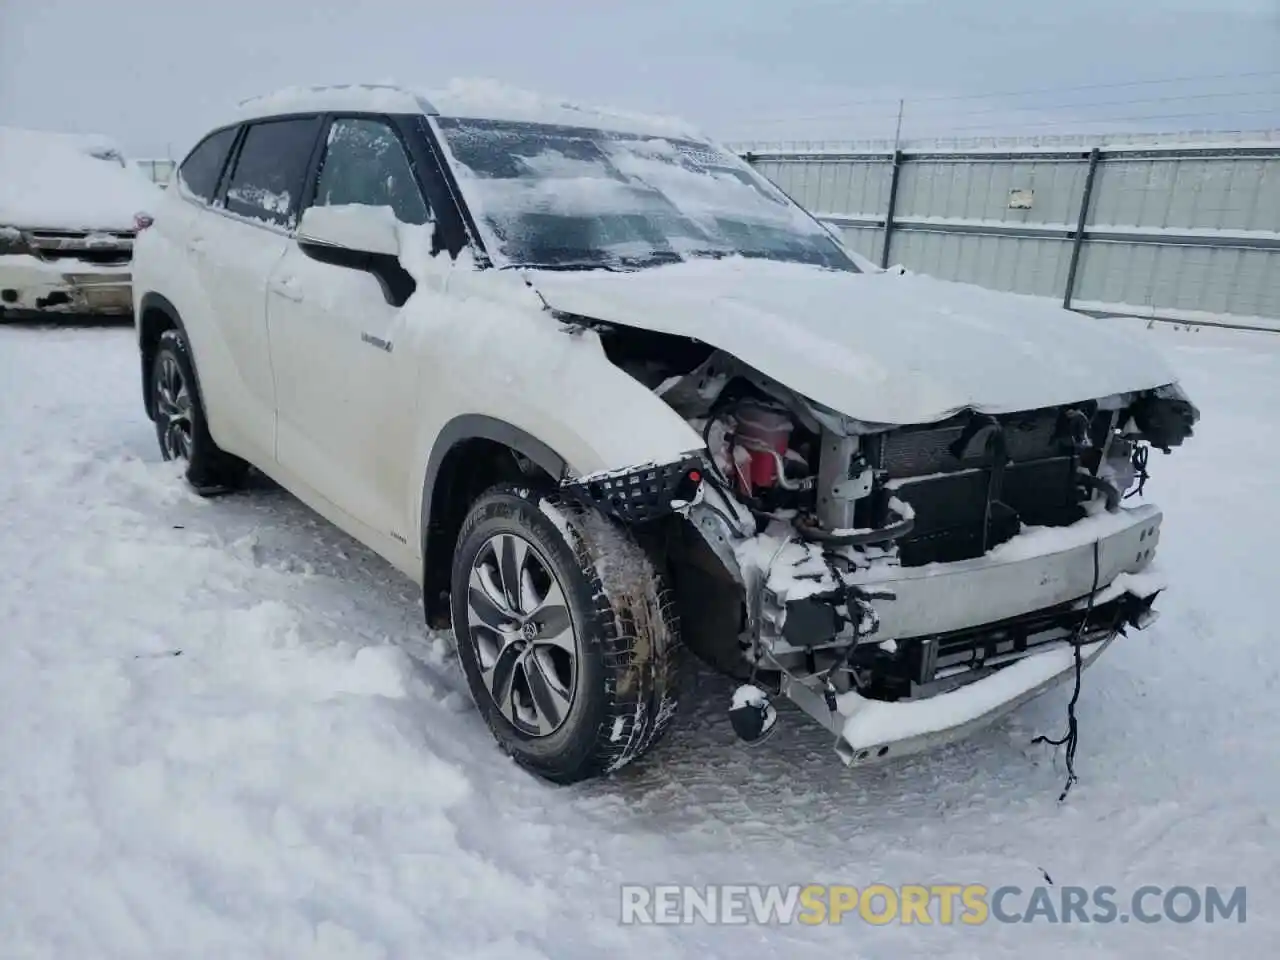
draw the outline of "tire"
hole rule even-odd
[[[161,334],[152,364],[150,384],[152,408],[158,443],[164,460],[183,460],[187,463],[186,478],[194,490],[201,495],[210,496],[236,489],[243,484],[249,464],[217,447],[209,432],[188,347],[181,331],[171,328]]]
[[[659,569],[625,529],[600,515],[549,497],[545,513],[535,495],[503,484],[488,491],[474,504],[463,525],[455,550],[450,603],[459,659],[478,708],[502,749],[529,771],[554,783],[569,784],[616,771],[654,747],[670,726],[676,710],[680,673],[679,626],[673,598]],[[507,585],[520,584],[515,596]]]

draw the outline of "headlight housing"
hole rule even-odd
[[[23,254],[30,252],[28,245],[22,233],[14,227],[0,226],[0,255]]]

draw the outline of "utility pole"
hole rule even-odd
[[[900,147],[902,121],[905,101],[900,98],[891,164],[887,206],[883,230],[880,263],[881,268],[887,268],[889,263],[891,239],[893,233],[898,189],[902,160],[902,154]]]

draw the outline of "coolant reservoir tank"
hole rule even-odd
[[[750,456],[750,480],[754,488],[768,488],[774,486],[777,480],[778,461],[769,451],[776,452],[779,457],[785,457],[794,425],[792,420],[786,412],[754,404],[743,404],[735,413],[737,424],[737,435],[745,440],[754,441],[765,449],[755,449],[755,444],[745,444]]]

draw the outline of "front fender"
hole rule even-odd
[[[493,270],[454,270],[438,293],[429,276],[406,306],[406,337],[420,360],[418,476],[426,490],[432,461],[438,465],[462,424],[486,424],[500,435],[477,434],[515,448],[559,479],[679,459],[704,447],[700,436],[655,394],[610,362],[595,331],[572,329],[556,320],[517,276]],[[418,530],[423,530],[422,501],[411,504]],[[521,449],[511,438],[519,438],[529,449]]]

